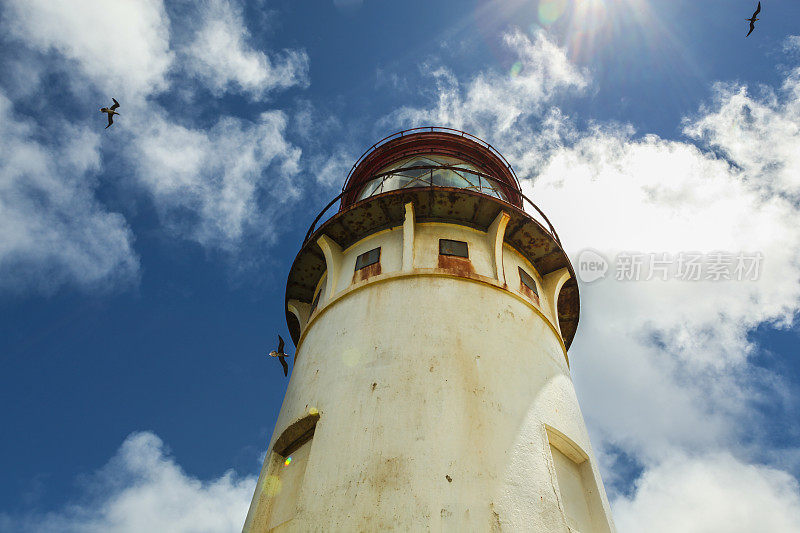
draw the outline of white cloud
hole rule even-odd
[[[794,36],[789,36],[785,39],[783,47],[785,53],[800,52],[800,35],[792,35]]]
[[[800,144],[800,67],[789,74],[782,89],[785,97],[765,88],[761,99],[750,96],[746,87],[727,84],[716,84],[715,89],[715,100],[711,109],[702,108],[698,117],[686,126],[685,133],[720,151],[747,171],[749,180],[762,187],[794,194],[800,194]]]
[[[251,39],[240,10],[236,4],[225,0],[212,0],[202,6],[200,16],[201,22],[192,40],[183,51],[187,58],[186,68],[192,74],[198,77],[217,95],[230,91],[242,91],[257,100],[274,90],[308,85],[308,55],[302,50],[284,50],[279,53],[268,54],[255,49],[248,43]]]
[[[800,230],[794,222],[798,216],[797,207],[782,194],[766,194],[758,183],[777,181],[761,163],[735,158],[732,165],[685,142],[668,141],[652,135],[634,139],[629,131],[612,128],[585,133],[572,132],[579,140],[550,152],[529,195],[546,208],[564,243],[574,252],[591,246],[611,258],[620,251],[667,253],[674,259],[679,252],[761,252],[764,258],[759,281],[699,282],[657,281],[626,283],[607,281],[582,286],[582,323],[572,351],[573,368],[587,415],[611,441],[621,442],[640,458],[657,456],[673,447],[708,445],[743,436],[745,419],[752,423],[754,403],[762,399],[767,387],[782,389],[780,380],[751,366],[748,358],[754,347],[748,342],[747,333],[762,323],[789,324],[800,305]],[[791,167],[800,161],[800,153],[785,149],[793,140],[789,137],[766,148],[759,140],[761,124],[744,143],[761,144],[766,157],[775,157]],[[782,172],[782,166],[772,166],[772,173]]]
[[[564,50],[548,39],[543,31],[535,33],[532,39],[523,33],[517,31],[504,36],[504,44],[519,58],[519,68],[516,75],[491,71],[480,72],[466,83],[461,81],[448,69],[427,64],[422,66],[423,72],[433,78],[435,85],[435,104],[429,107],[402,107],[381,120],[383,124],[395,126],[399,124],[406,126],[442,125],[465,130],[480,137],[502,141],[504,156],[515,161],[515,168],[524,175],[532,169],[531,139],[539,136],[531,127],[531,121],[553,112],[549,107],[559,98],[567,94],[583,92],[589,85],[589,73],[570,63]]]
[[[210,129],[204,130],[187,128],[154,116],[138,130],[133,139],[132,156],[140,185],[150,194],[166,226],[177,234],[211,248],[234,250],[246,236],[269,240],[279,227],[280,205],[299,194],[290,179],[299,171],[300,150],[285,139],[286,117],[281,111],[263,112],[254,123],[231,117],[223,117]]]
[[[12,102],[0,91],[0,186],[0,289],[12,291],[35,290],[48,293],[63,284],[73,284],[84,287],[107,287],[135,280],[139,263],[132,249],[133,236],[121,214],[108,212],[95,198],[93,191],[100,166],[99,136],[85,128],[73,126],[54,120],[48,131],[57,141],[52,144],[44,142],[36,121],[15,115]]]
[[[159,92],[168,87],[167,74],[171,66],[174,55],[169,48],[169,22],[162,0],[117,0],[110,2],[95,0],[76,0],[68,2],[55,2],[48,0],[9,0],[9,18],[6,27],[16,37],[43,52],[56,50],[75,63],[96,87],[120,99],[128,100]]]
[[[11,515],[0,515],[0,529],[10,531],[112,532],[118,533],[152,531],[184,532],[189,533],[240,531],[255,487],[255,477],[239,478],[230,470],[217,479],[202,481],[185,473],[167,453],[162,441],[152,432],[132,433],[124,442],[115,456],[106,466],[93,476],[81,497],[60,510],[42,515],[15,516]]]
[[[254,49],[238,3],[227,0],[212,0],[200,3],[174,21],[170,21],[162,0],[120,0],[110,3],[97,0],[78,0],[66,3],[41,0],[10,0],[6,28],[11,35],[41,52],[55,50],[74,63],[77,68],[67,68],[78,93],[85,82],[126,104],[140,102],[148,97],[170,89],[175,81],[173,67],[178,64],[186,74],[199,80],[217,96],[225,92],[242,92],[260,100],[270,92],[296,86],[308,86],[308,57],[304,50],[289,49],[269,53]]]
[[[647,471],[636,483],[636,492],[631,498],[621,497],[614,503],[615,520],[619,531],[657,533],[749,533],[760,531],[800,532],[800,490],[797,480],[784,472],[767,467],[745,464],[726,454],[708,455],[701,458],[674,457]]]

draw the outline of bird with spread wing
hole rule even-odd
[[[760,19],[757,18],[757,17],[761,10],[761,2],[759,1],[756,9],[751,18],[745,19],[750,22],[749,31],[746,36],[747,37],[748,36],[754,31],[755,27],[755,22]]]
[[[286,361],[286,355],[284,352],[284,348],[285,344],[283,339],[280,335],[278,336],[279,342],[278,349],[271,351],[268,355],[272,357],[277,357],[282,365],[283,371],[285,376],[288,376],[288,364]]]
[[[113,124],[113,115],[121,115],[116,110],[120,105],[116,99],[112,98],[113,104],[111,107],[104,107],[99,110],[105,113],[108,115],[108,124],[106,127],[106,129]]]

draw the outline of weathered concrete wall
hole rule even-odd
[[[551,450],[551,444],[579,463],[594,514],[592,526],[580,533],[613,531],[608,504],[572,384],[563,346],[548,301],[538,272],[511,248],[503,247],[504,281],[495,279],[494,253],[483,232],[448,224],[418,224],[415,229],[413,270],[402,271],[403,228],[378,233],[342,252],[336,294],[318,306],[302,333],[292,374],[245,530],[268,531],[270,503],[279,489],[267,482],[268,474],[281,466],[271,448],[287,427],[311,413],[320,413],[313,438],[303,451],[304,473],[293,519],[276,525],[278,531],[497,531],[570,532]],[[438,263],[438,238],[468,241],[473,272],[469,278],[454,276]],[[355,256],[381,245],[381,273],[364,281],[352,281]],[[536,279],[544,305],[540,306],[520,291],[517,266],[522,266]],[[576,484],[565,485],[568,499],[574,497]]]
[[[350,247],[343,251],[342,271],[339,280],[338,286],[340,290],[345,289],[353,282],[355,262],[358,256],[377,247],[381,248],[380,264],[382,273],[400,271],[402,267],[402,226],[379,232],[359,241]]]
[[[494,278],[493,255],[486,233],[467,227],[454,224],[434,223],[417,223],[413,246],[415,259],[414,266],[419,269],[438,269],[438,240],[443,238],[464,241],[469,245],[470,261],[475,273],[479,276]],[[402,266],[403,227],[397,227],[373,234],[342,251],[341,267],[337,273],[337,294],[347,289],[354,281],[354,266],[357,256],[376,247],[381,247],[381,273],[401,272]],[[557,319],[550,308],[548,296],[543,289],[542,278],[533,265],[509,245],[504,244],[501,262],[504,266],[504,280],[509,290],[523,294],[517,267],[521,267],[536,280],[538,288],[539,307],[553,324],[557,325]],[[324,301],[320,301],[319,308],[323,307]]]

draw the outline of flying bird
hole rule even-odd
[[[110,108],[103,107],[99,111],[106,113],[108,116],[108,124],[106,127],[106,129],[113,124],[113,115],[121,115],[115,111],[121,105],[115,100],[117,99],[111,98],[114,103]]]
[[[269,353],[269,356],[278,358],[283,368],[284,375],[288,377],[288,365],[285,359],[286,355],[284,352],[284,347],[285,343],[281,336],[278,336],[279,342],[277,351],[274,350]]]
[[[755,27],[755,22],[760,19],[758,19],[757,16],[760,12],[761,8],[761,4],[760,1],[759,1],[756,9],[751,18],[747,19],[750,23],[749,31],[746,36],[748,36],[753,32]]]

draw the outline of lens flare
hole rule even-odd
[[[517,60],[512,66],[510,70],[510,75],[513,79],[514,78],[518,77],[521,71],[523,66],[521,62]]]
[[[567,1],[565,0],[540,0],[538,8],[538,17],[541,24],[547,26],[551,25],[559,19],[565,12]]]
[[[289,466],[290,465],[292,461],[292,457],[290,456],[285,459],[284,464],[285,466]]]

